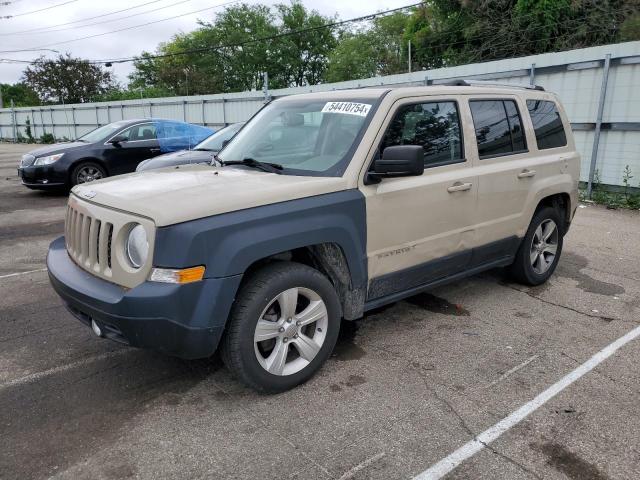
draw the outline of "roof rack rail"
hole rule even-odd
[[[455,86],[494,86],[512,88],[528,89],[532,90],[545,91],[543,87],[538,85],[518,84],[503,83],[491,81],[473,80],[463,80],[459,79],[436,84],[438,85]]]

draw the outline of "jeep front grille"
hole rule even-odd
[[[103,274],[107,277],[111,276],[112,261],[111,254],[111,247],[114,231],[113,224],[81,212],[68,205],[65,226],[66,246],[69,254],[77,264],[88,270]]]

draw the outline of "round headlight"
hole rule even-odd
[[[132,266],[139,269],[143,264],[144,265],[147,259],[149,249],[149,245],[146,232],[143,226],[139,224],[132,228],[127,239],[126,246],[126,251],[128,259]]]

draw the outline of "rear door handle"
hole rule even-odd
[[[150,151],[154,153],[159,152],[162,150],[159,148],[150,148]]]
[[[520,179],[532,177],[536,175],[536,171],[534,170],[524,169],[524,170],[516,176]]]
[[[466,191],[471,189],[472,187],[472,183],[468,183],[456,182],[451,186],[446,189],[450,193],[461,191]]]

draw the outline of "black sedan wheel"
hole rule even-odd
[[[95,163],[91,162],[82,163],[75,167],[71,177],[73,185],[76,185],[89,182],[100,179],[105,178],[107,175],[103,167]]]

